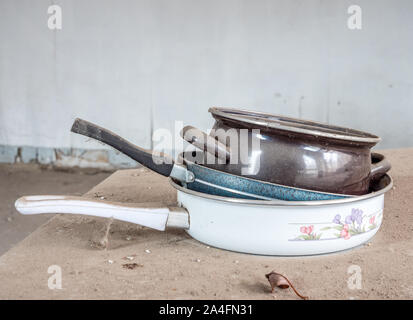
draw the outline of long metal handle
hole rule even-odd
[[[72,125],[71,131],[97,140],[109,145],[130,157],[144,166],[156,172],[165,176],[169,176],[174,166],[174,162],[171,158],[164,154],[155,155],[152,150],[147,150],[139,147],[133,144],[114,133],[108,130],[90,122],[77,118]]]
[[[38,195],[34,196],[24,196],[15,201],[15,206],[18,212],[25,215],[51,213],[75,214],[108,218],[129,222],[137,224],[158,230],[164,231],[166,226],[189,229],[189,216],[187,212],[184,208],[175,208],[147,206],[142,206],[142,204],[129,204],[90,199],[79,197],[60,195]]]

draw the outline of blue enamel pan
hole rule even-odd
[[[80,119],[76,119],[71,129],[71,131],[100,141],[116,149],[146,167],[162,175],[167,176],[179,181],[190,190],[221,196],[246,199],[261,200],[302,201],[342,199],[352,197],[351,195],[335,194],[315,191],[279,185],[227,173],[212,169],[202,165],[202,161],[203,153],[186,153],[180,156],[178,163],[174,162],[171,157],[162,153],[156,154],[152,151],[141,148],[127,141],[121,137],[110,131],[87,121]]]

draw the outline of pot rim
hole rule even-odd
[[[382,195],[391,189],[393,185],[393,180],[390,175],[386,174],[378,180],[380,181],[386,179],[388,180],[386,185],[379,190],[371,192],[367,194],[359,196],[355,196],[347,198],[328,200],[300,201],[293,201],[271,200],[254,200],[235,198],[226,197],[213,195],[192,190],[186,188],[180,185],[171,178],[168,179],[171,185],[176,189],[180,191],[194,196],[230,203],[249,205],[271,206],[278,207],[276,206],[285,207],[318,206],[329,205],[333,205],[360,201],[365,200],[376,197]]]
[[[256,125],[260,127],[304,134],[318,137],[322,137],[352,142],[356,142],[372,144],[377,144],[381,139],[380,137],[366,132],[344,127],[332,125],[320,122],[305,120],[257,111],[253,111],[242,109],[219,107],[211,107],[208,111],[215,117],[233,120],[238,122]]]

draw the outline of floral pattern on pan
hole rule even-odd
[[[335,215],[331,222],[326,222],[327,226],[316,229],[315,225],[309,224],[299,224],[299,234],[294,238],[288,241],[316,240],[333,240],[340,239],[348,240],[352,237],[361,234],[377,229],[379,226],[382,213],[382,210],[369,215],[364,215],[362,210],[358,208],[352,208],[351,213],[343,218],[340,214]],[[324,223],[320,224],[324,226]]]
[[[297,237],[296,240],[319,240],[322,234],[321,233],[317,234],[314,231],[314,225],[310,225],[308,226],[302,226],[300,227],[300,231],[302,234]]]

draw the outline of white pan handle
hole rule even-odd
[[[166,226],[182,228],[189,228],[189,216],[187,212],[184,208],[153,207],[143,207],[138,204],[130,204],[83,198],[84,197],[44,195],[40,196],[27,196],[19,198],[15,203],[16,211],[26,215],[34,214],[53,213],[75,214],[111,218],[118,220],[130,222],[158,230],[164,231]]]

